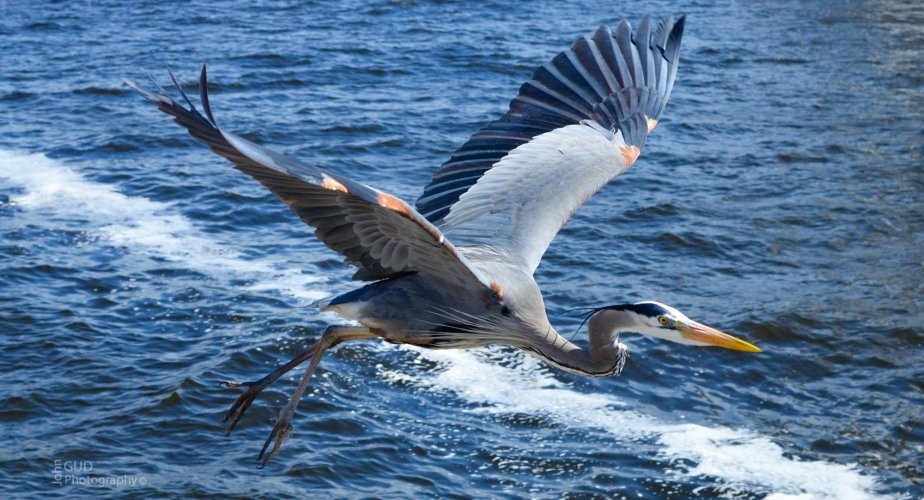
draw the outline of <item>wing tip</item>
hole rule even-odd
[[[671,93],[679,61],[680,41],[685,26],[686,14],[662,16],[655,24],[653,16],[644,16],[635,31],[627,18],[622,18],[614,25],[610,23],[601,24],[592,34],[578,37],[565,52],[560,53],[539,68],[533,76],[522,85],[504,117],[481,129],[485,130],[497,123],[518,127],[518,135],[525,143],[541,133],[589,118],[597,120],[608,129],[621,131],[626,145],[641,149],[648,135],[660,119]],[[464,163],[464,170],[488,170],[509,152],[491,149],[478,131],[436,173],[415,204],[418,211],[434,224],[441,225],[453,204],[481,175],[465,176],[472,183],[466,184],[448,176],[448,172],[458,170]],[[581,103],[595,94],[602,99],[592,104],[590,112],[575,116],[573,102]],[[456,157],[472,143],[490,152],[482,157]],[[625,155],[628,164],[637,157],[632,150],[630,155]],[[604,89],[611,93],[605,97],[597,90]],[[570,49],[575,57],[562,57]]]
[[[203,65],[199,80],[200,88],[200,98],[208,119],[202,115],[183,89],[179,81],[170,67],[166,68],[175,89],[190,108],[186,110],[179,102],[170,96],[168,91],[157,82],[150,73],[144,72],[155,89],[147,88],[131,78],[123,78],[123,82],[133,89],[141,94],[144,98],[157,104],[161,110],[179,119],[183,115],[205,124],[217,130],[218,126],[208,101],[207,88],[207,78],[205,70],[205,63]]]
[[[153,102],[158,103],[170,104],[174,101],[166,95],[156,93],[149,90],[133,79],[127,77],[123,78],[123,83],[124,83],[140,94],[146,99]]]
[[[671,64],[676,64],[676,55],[679,54],[680,43],[684,32],[686,15],[685,14],[680,16],[673,26],[667,39],[666,47],[666,51],[671,52],[674,57],[673,58],[665,56]]]
[[[199,81],[200,93],[200,101],[205,112],[208,118],[214,126],[218,126],[216,121],[212,113],[209,100],[208,91],[207,66],[203,61],[201,68]]]

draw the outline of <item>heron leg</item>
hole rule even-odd
[[[319,343],[316,343],[298,355],[266,376],[255,382],[244,382],[240,383],[228,381],[221,383],[229,388],[236,388],[247,387],[246,391],[240,395],[230,408],[224,414],[223,421],[231,420],[226,429],[226,435],[230,434],[244,414],[249,408],[259,394],[267,387],[273,383],[279,378],[309,358],[313,356]]]
[[[265,442],[257,459],[263,467],[278,450],[284,440],[290,433],[292,429],[291,421],[300,400],[308,385],[309,381],[326,350],[344,341],[375,338],[379,337],[369,329],[362,327],[354,327],[332,326],[327,329],[319,341],[310,350],[311,360],[296,390],[291,397],[288,404],[280,410],[277,420],[269,436]],[[270,443],[274,443],[272,449],[267,453]]]
[[[226,381],[221,384],[229,388],[248,388],[245,392],[241,394],[223,416],[223,421],[231,420],[226,428],[226,435],[229,435],[260,393],[278,379],[306,360],[314,356],[322,342],[318,341],[310,347],[293,358],[266,376],[256,381],[246,382],[238,382]],[[369,332],[367,328],[355,327],[333,327],[342,330],[352,330],[356,333],[361,334]],[[363,336],[358,338],[372,338]]]

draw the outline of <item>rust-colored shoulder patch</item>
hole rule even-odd
[[[658,122],[658,120],[646,117],[647,121],[648,132],[651,133],[656,126]]]
[[[490,286],[490,287],[495,293],[499,301],[503,302],[503,291],[502,287],[499,283],[495,282],[492,282]]]
[[[378,204],[383,207],[390,209],[410,218],[411,214],[406,205],[403,201],[393,196],[383,193],[379,193],[377,199]]]
[[[636,146],[620,146],[620,150],[626,162],[628,167],[631,167],[640,155],[640,149]]]
[[[321,184],[324,189],[339,191],[347,193],[348,189],[340,182],[332,178],[325,175]]]
[[[443,234],[434,226],[421,216],[410,209],[409,205],[400,199],[386,193],[378,192],[376,201],[379,205],[396,212],[419,225],[423,229],[440,245],[450,253],[456,260],[461,258],[453,246],[447,242]]]

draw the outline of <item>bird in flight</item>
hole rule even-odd
[[[437,349],[463,349],[495,344],[513,346],[568,372],[595,377],[619,375],[629,352],[618,336],[623,332],[633,332],[693,346],[715,346],[759,353],[758,347],[690,319],[675,308],[653,301],[593,308],[588,318],[589,347],[584,350],[561,336],[550,324],[534,273],[543,255],[562,225],[588,198],[635,163],[649,133],[655,128],[669,99],[676,76],[684,20],[668,16],[655,25],[647,16],[634,31],[625,19],[612,29],[604,25],[540,67],[520,89],[504,116],[480,129],[443,164],[413,206],[400,198],[246,140],[219,126],[210,108],[205,65],[199,79],[201,114],[170,73],[184,106],[155,83],[152,91],[130,80],[125,81],[200,140],[274,193],[329,247],[358,269],[352,278],[363,286],[319,303],[319,307],[355,323],[329,327],[315,344],[259,381],[225,384],[245,390],[224,415],[229,434],[262,390],[306,360],[307,368],[288,404],[281,411],[257,458],[265,466],[291,431],[295,409],[325,351],[345,341],[380,338],[388,342]]]

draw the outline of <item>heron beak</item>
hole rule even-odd
[[[695,341],[707,345],[723,347],[729,349],[750,352],[762,352],[761,349],[749,343],[710,327],[693,321],[691,324],[678,326],[678,330],[685,339]]]

